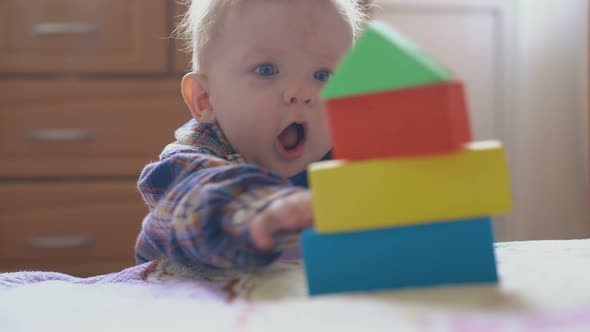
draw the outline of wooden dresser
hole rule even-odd
[[[133,264],[133,246],[147,208],[136,188],[136,181],[143,166],[152,160],[157,160],[160,150],[173,139],[174,130],[191,117],[180,94],[180,78],[188,66],[186,55],[179,52],[169,37],[182,8],[171,0],[2,0],[0,4],[0,272],[20,270],[42,270],[62,272],[79,276],[95,275],[119,270]]]

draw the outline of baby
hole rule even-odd
[[[142,172],[138,186],[149,208],[136,244],[136,261],[142,263],[158,258],[167,258],[186,264],[199,264],[219,268],[245,268],[268,265],[279,257],[289,241],[303,229],[313,225],[311,193],[296,181],[309,164],[326,156],[331,148],[328,125],[319,94],[340,59],[351,46],[365,19],[357,0],[194,0],[182,26],[190,37],[193,55],[193,71],[185,76],[182,82],[182,94],[194,119],[176,131],[176,142],[167,146],[161,154],[160,161],[147,165]]]

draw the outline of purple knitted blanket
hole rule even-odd
[[[211,270],[197,266],[185,267],[163,260],[132,267],[116,273],[88,278],[78,278],[53,272],[25,272],[0,274],[0,331],[167,331],[178,330],[213,331],[476,331],[484,332],[531,331],[590,331],[590,240],[501,243],[496,247],[500,284],[495,286],[462,286],[311,298],[307,296],[305,275],[300,260],[284,259],[265,269],[244,272]]]

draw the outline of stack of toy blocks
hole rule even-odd
[[[318,294],[470,283],[493,283],[498,281],[493,247],[494,237],[489,215],[509,211],[511,207],[510,184],[502,145],[496,141],[473,142],[462,82],[452,79],[449,71],[434,61],[385,23],[372,22],[343,60],[322,93],[331,127],[334,160],[315,163],[308,168],[310,185],[313,197],[315,228],[305,231],[302,237],[304,261],[310,295]]]

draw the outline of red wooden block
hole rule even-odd
[[[329,100],[325,102],[330,123],[334,158],[352,160],[375,159],[449,153],[456,151],[465,143],[471,141],[472,137],[463,85],[459,80],[439,83]]]

